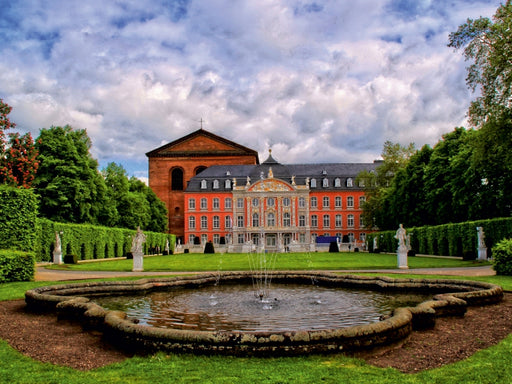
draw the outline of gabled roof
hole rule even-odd
[[[212,156],[255,156],[256,164],[260,164],[257,151],[248,148],[207,131],[202,128],[185,136],[146,153],[146,157],[189,157]]]

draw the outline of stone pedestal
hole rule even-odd
[[[62,256],[62,252],[59,250],[54,250],[53,255],[53,263],[56,264],[61,264],[63,263]]]
[[[398,250],[397,251],[397,258],[398,268],[401,269],[409,269],[408,265],[407,258],[408,251],[406,246],[399,246]]]
[[[143,254],[140,252],[136,252],[134,253],[133,254],[133,266],[132,271],[135,272],[142,272],[143,270]]]
[[[479,247],[478,250],[478,260],[487,260],[487,248],[485,247]]]

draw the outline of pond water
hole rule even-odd
[[[156,327],[209,331],[265,331],[280,332],[290,330],[320,330],[346,327],[367,324],[378,321],[381,316],[389,314],[395,308],[416,305],[432,297],[414,293],[403,294],[352,289],[328,288],[309,285],[273,285],[270,291],[270,295],[262,300],[255,295],[253,286],[249,285],[229,285],[209,286],[197,289],[177,289],[149,293],[143,296],[94,297],[93,300],[106,309],[125,311],[130,319],[136,319],[140,324]]]

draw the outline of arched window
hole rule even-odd
[[[310,187],[312,188],[316,188],[317,186],[317,184],[316,179],[311,179],[310,183]]]
[[[337,187],[341,187],[341,182],[340,178],[336,178],[335,181],[335,185],[333,186]]]
[[[202,181],[201,179],[201,189],[207,189],[207,181],[203,179]]]
[[[225,189],[231,189],[231,181],[230,179],[226,179],[225,182]]]
[[[291,225],[291,220],[290,213],[286,212],[285,212],[283,216],[283,226],[286,227],[290,227]]]
[[[183,189],[183,170],[179,168],[174,168],[171,173],[171,190],[182,191]]]
[[[325,177],[322,181],[322,186],[325,188],[329,187],[329,180],[326,178]]]
[[[213,183],[213,189],[219,189],[219,182],[218,180],[214,180]]]
[[[348,178],[347,181],[347,187],[353,187],[353,180],[352,178]]]

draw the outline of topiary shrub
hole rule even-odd
[[[214,254],[215,252],[213,243],[210,241],[208,241],[205,246],[204,253],[207,254]]]
[[[497,275],[503,275],[512,276],[512,239],[505,239],[496,244],[492,249],[493,259],[493,267]]]
[[[329,248],[329,252],[332,253],[334,253],[339,252],[339,248],[337,242],[333,241],[334,242],[330,242]]]

